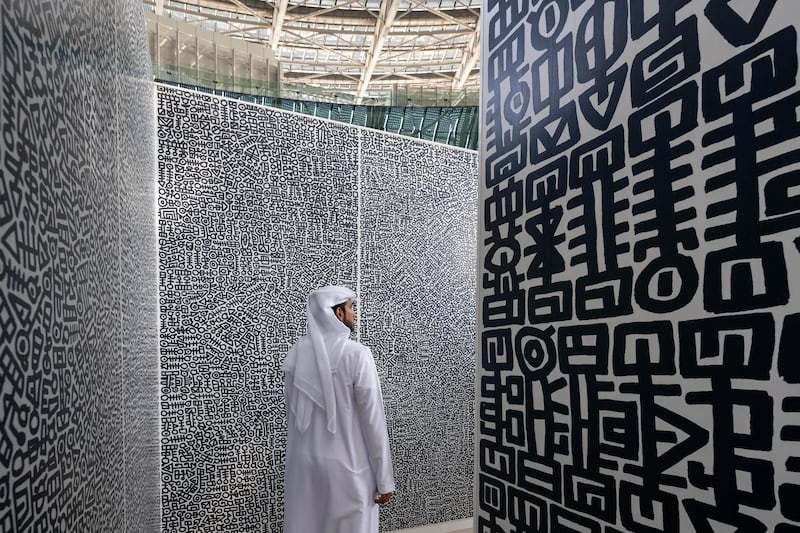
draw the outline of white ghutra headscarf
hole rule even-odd
[[[345,343],[351,332],[348,326],[339,321],[335,315],[332,307],[355,298],[356,294],[348,288],[339,286],[327,286],[310,292],[307,303],[307,335],[311,340],[313,351],[304,353],[295,353],[293,358],[287,360],[285,370],[293,373],[296,392],[292,396],[292,403],[289,407],[294,415],[296,426],[301,432],[309,426],[314,403],[325,411],[327,419],[327,430],[336,434],[336,407],[331,368],[331,362],[338,363]]]

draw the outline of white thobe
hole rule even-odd
[[[314,404],[309,427],[301,433],[296,427],[291,409],[287,408],[288,426],[285,495],[285,533],[378,533],[378,505],[373,502],[377,494],[393,492],[395,488],[381,388],[372,354],[368,348],[358,342],[346,340],[340,357],[331,363],[336,409],[336,433],[329,432],[325,412]],[[286,406],[292,405],[292,395],[299,393],[294,385],[292,358],[314,356],[310,337],[304,337],[290,349],[285,365]]]

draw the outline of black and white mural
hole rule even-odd
[[[476,504],[477,528],[481,533],[580,532],[800,532],[800,364],[798,354],[800,243],[800,167],[797,4],[784,0],[575,0],[489,1],[484,14],[482,173],[479,242],[479,348]]]
[[[158,88],[162,464],[164,531],[280,532],[282,528],[285,437],[282,362],[288,349],[305,331],[305,297],[313,288],[330,283],[350,285],[359,294],[357,336],[373,349],[384,389],[398,484],[397,498],[382,511],[382,527],[387,530],[471,516],[473,426],[475,253],[477,153],[389,135],[343,124],[173,88]]]
[[[477,153],[365,129],[361,130],[360,273],[360,340],[373,349],[382,381],[398,490],[391,503],[381,509],[382,529],[391,530],[472,517],[471,493],[474,465],[475,274],[477,198]]]
[[[0,183],[0,452],[0,532],[53,531],[160,531],[160,503],[157,395],[158,358],[154,95],[141,6],[137,1],[4,1],[0,2],[0,58],[2,86],[0,105],[2,179]]]

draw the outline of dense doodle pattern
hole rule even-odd
[[[800,167],[797,9],[788,2],[709,0],[491,0],[485,17],[483,138],[479,264],[478,478],[475,493],[480,533],[559,532],[800,531],[800,495],[800,402],[794,389],[799,381],[797,273],[800,269]]]
[[[473,326],[467,313],[474,303],[473,265],[468,258],[474,239],[475,200],[463,186],[475,182],[478,154],[418,141],[394,140],[359,128],[168,87],[158,87],[161,362],[163,521],[164,531],[282,531],[285,439],[282,363],[289,346],[305,332],[305,300],[309,290],[326,283],[346,284],[360,291],[358,333],[373,348],[384,385],[391,436],[402,453],[395,462],[398,480],[410,493],[382,511],[382,524],[390,529],[406,521],[462,518],[467,516],[471,484],[471,387]],[[444,497],[460,495],[461,504],[418,489],[414,480],[426,479],[444,460],[452,470]],[[464,318],[458,326],[422,325],[449,310]],[[402,252],[414,244],[438,266],[423,265],[424,257],[406,258]],[[414,390],[427,400],[424,409],[407,401]],[[403,340],[399,334],[430,326],[429,337],[416,333]],[[430,316],[409,316],[407,311],[416,305]],[[449,390],[463,403],[454,407],[445,398]],[[447,171],[437,164],[444,158],[453,164]]]
[[[281,531],[285,442],[282,361],[291,344],[301,335],[305,325],[305,295],[316,286],[329,283],[356,284],[358,138],[351,127],[305,119],[243,103],[162,87],[158,88],[159,168],[159,243],[161,314],[161,394],[163,513],[163,531]]]
[[[156,405],[157,342],[154,161],[153,99],[149,86],[150,72],[141,8],[135,1],[0,2],[2,100],[0,104],[2,175],[0,182],[0,425],[0,531],[159,531],[158,427]]]
[[[380,512],[384,531],[472,517],[471,497],[473,473],[474,333],[474,312],[477,196],[477,155],[473,152],[364,130],[362,134],[360,305],[361,340],[371,348],[376,357],[385,398],[397,487],[394,500]]]

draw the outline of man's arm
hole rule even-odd
[[[381,391],[378,375],[372,355],[368,348],[364,347],[364,352],[361,356],[357,365],[353,381],[355,398],[355,406],[358,413],[372,468],[377,490],[379,496],[375,499],[375,503],[384,503],[388,502],[395,488],[387,428]]]

